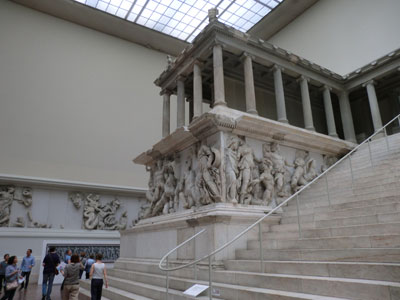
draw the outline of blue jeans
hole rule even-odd
[[[46,300],[50,300],[50,296],[52,291],[52,287],[55,275],[55,273],[43,273],[42,292],[42,296],[46,296]]]

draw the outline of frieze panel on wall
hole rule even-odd
[[[48,244],[46,253],[52,245],[53,246],[56,247],[56,252],[63,261],[65,254],[67,250],[71,250],[75,255],[75,253],[79,255],[83,252],[86,254],[86,257],[100,253],[103,255],[103,261],[108,263],[115,262],[119,258],[120,254],[120,245],[90,245],[80,244],[76,245],[66,244]]]
[[[248,205],[260,205],[273,208],[311,181],[332,164],[337,161],[337,158],[318,154],[311,154],[307,151],[286,147],[286,151],[281,151],[281,145],[276,142],[265,143],[252,141],[250,145],[246,138],[231,134],[221,134],[222,143],[218,142],[210,143],[200,142],[170,157],[160,157],[155,164],[146,166],[146,170],[150,173],[149,184],[149,189],[146,194],[147,202],[142,208],[136,221],[147,218],[219,202]]]
[[[0,186],[0,227],[17,227],[40,228],[51,228],[51,225],[41,223],[34,220],[32,216],[32,210],[31,210],[33,203],[32,188],[28,187],[17,187],[10,185],[6,186]],[[24,215],[16,217],[15,220],[11,220],[11,213],[13,208],[15,204],[20,205],[24,208]]]

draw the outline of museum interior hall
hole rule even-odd
[[[400,34],[400,0],[10,0],[0,0],[0,294],[1,300],[152,300],[222,299],[231,300],[400,300]]]

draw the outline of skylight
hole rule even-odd
[[[219,11],[219,21],[242,31],[246,32],[284,0],[73,0],[135,23],[166,34],[188,42],[192,41],[208,23],[208,10],[212,8],[217,7]]]

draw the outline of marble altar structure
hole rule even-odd
[[[162,139],[151,148],[134,159],[134,163],[144,165],[149,175],[149,189],[146,194],[146,204],[141,207],[136,226],[121,233],[121,258],[159,258],[169,250],[203,228],[207,229],[207,234],[197,239],[190,247],[175,254],[176,259],[193,259],[208,253],[220,246],[272,208],[318,176],[321,172],[354,147],[355,137],[348,99],[337,75],[316,67],[263,41],[254,39],[243,33],[218,22],[216,10],[209,10],[209,24],[190,45],[175,59],[169,58],[167,68],[154,83],[162,88],[163,108]],[[286,103],[282,76],[283,72],[292,76],[299,85],[302,102],[302,112],[304,128],[292,125],[286,114]],[[264,66],[266,73],[271,72],[273,76],[277,121],[260,114],[259,110],[272,109],[267,105],[258,105],[262,99],[256,100],[256,84],[262,80],[255,72],[255,64]],[[326,132],[317,132],[313,119],[312,104],[310,98],[309,84],[318,84],[323,88],[326,118]],[[329,94],[334,90],[341,96],[344,139],[338,137]],[[174,93],[177,98],[177,129],[170,133],[170,97]],[[217,261],[233,257],[228,250],[215,256]],[[185,104],[189,105],[189,123],[185,124]],[[241,78],[245,84],[231,85],[233,79]],[[205,102],[212,108],[206,112],[201,111]],[[231,93],[232,87],[240,92]]]

